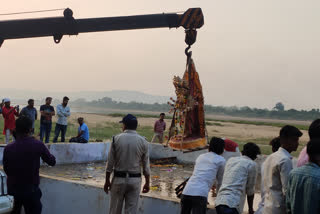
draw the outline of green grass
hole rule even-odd
[[[121,124],[113,122],[106,122],[101,124],[93,125],[88,125],[90,136],[90,141],[92,142],[101,141],[105,141],[111,139],[112,137],[113,136],[122,132],[122,128]],[[78,124],[76,124],[76,120],[70,120],[67,129],[66,138],[66,142],[68,142],[71,138],[76,136],[78,132]],[[139,124],[137,131],[138,133],[147,138],[147,140],[151,141],[153,134],[153,128],[150,126],[140,126]],[[35,136],[38,136],[40,132],[40,123],[38,119],[36,122],[35,120]],[[54,137],[54,131],[56,123],[52,123],[52,129],[50,135],[50,141],[48,142],[52,142]],[[5,141],[5,136],[2,134],[0,134],[0,143],[4,143]],[[3,119],[1,119],[0,122],[0,132],[1,130],[2,132],[4,123]],[[59,136],[58,141],[59,142],[60,141],[60,137]]]

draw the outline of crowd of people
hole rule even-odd
[[[209,193],[213,188],[217,194],[215,201],[216,214],[242,214],[246,199],[250,214],[256,213],[269,214],[320,214],[320,118],[311,124],[308,131],[310,140],[300,156],[298,169],[293,165],[291,153],[297,150],[302,133],[298,128],[288,125],[282,127],[278,136],[270,142],[273,153],[266,158],[261,168],[261,181],[257,181],[257,165],[255,160],[261,153],[259,146],[251,142],[245,144],[240,155],[238,145],[231,140],[214,137],[210,140],[208,152],[199,156],[196,160],[193,173],[183,189],[181,199],[181,214],[206,214]],[[104,187],[105,194],[110,194],[110,214],[121,214],[124,204],[124,214],[134,214],[138,212],[138,204],[142,181],[141,176],[145,176],[145,183],[142,188],[143,194],[150,191],[150,175],[149,144],[145,137],[141,136],[136,132],[138,121],[135,116],[128,114],[120,120],[123,132],[113,137],[108,156],[106,167],[106,177]],[[3,165],[8,178],[8,193],[14,196],[15,204],[13,213],[19,213],[23,205],[26,214],[40,214],[42,207],[40,199],[42,194],[39,185],[39,158],[51,166],[55,166],[55,158],[49,151],[44,143],[31,137],[34,130],[34,121],[27,116],[18,116],[15,125],[15,134],[16,140],[5,147],[3,157]],[[67,106],[68,98],[64,98],[63,103],[57,107],[58,115],[65,117],[57,122],[55,141],[60,131],[64,134],[67,126],[66,119],[70,114],[70,110]],[[35,113],[31,110],[33,105],[31,101],[26,109],[19,112],[19,107],[10,107],[10,100],[5,100],[5,108],[2,108],[2,113],[15,115]],[[253,208],[256,182],[261,183],[261,201],[256,212]],[[160,114],[160,121],[156,123],[154,129],[156,137],[160,140],[159,134],[165,130],[164,115]],[[55,112],[53,108],[47,107],[45,111],[42,106],[43,120],[50,121]],[[87,135],[86,126],[82,128],[83,118],[79,118],[79,134],[73,140],[80,139],[83,134]],[[47,99],[46,105],[50,106],[51,100]],[[51,126],[43,127],[44,133]],[[10,130],[10,128],[7,123],[6,128]],[[223,156],[229,151],[229,155]]]
[[[261,168],[261,181],[257,181],[257,165],[255,160],[261,153],[259,146],[251,142],[245,144],[240,155],[238,145],[231,140],[212,137],[209,146],[209,152],[201,155],[197,158],[192,176],[187,181],[181,196],[181,214],[205,214],[207,210],[208,194],[213,188],[217,193],[215,204],[217,214],[242,214],[246,199],[247,199],[249,214],[320,214],[320,118],[311,124],[308,131],[310,140],[299,156],[299,168],[293,165],[291,153],[297,150],[302,133],[298,128],[288,125],[281,128],[279,136],[270,141],[273,153],[267,157]],[[114,138],[112,144],[107,164],[106,180],[104,189],[107,194],[111,190],[110,213],[117,214],[121,213],[123,203],[125,202],[125,213],[136,213],[141,183],[141,178],[139,163],[142,163],[143,172],[146,182],[143,188],[143,192],[149,192],[150,173],[147,141],[136,133],[137,120],[132,114],[122,119],[124,132]],[[153,142],[157,139],[161,144],[163,139],[163,133],[165,129],[164,114],[160,114],[160,119],[155,122]],[[256,181],[261,184],[261,199],[258,210],[253,210]],[[110,182],[110,174],[114,173],[114,183]],[[121,158],[129,155],[130,159]]]
[[[221,158],[226,147],[226,141],[219,138],[213,138],[211,139],[208,153],[201,155],[197,158],[193,173],[186,185],[183,191],[181,201],[181,214],[206,214],[208,193],[214,184],[218,193],[215,202],[217,214],[242,214],[246,197],[247,201],[249,214],[320,214],[320,119],[316,119],[310,126],[308,131],[310,139],[307,145],[300,154],[298,161],[298,169],[293,164],[291,153],[297,150],[302,132],[297,128],[293,126],[287,125],[281,128],[279,136],[273,139],[270,143],[273,152],[263,163],[261,169],[261,181],[257,181],[257,167],[254,161],[261,152],[259,146],[251,142],[244,144],[242,152],[242,156],[225,159]],[[258,210],[254,211],[253,206],[256,182],[261,182],[261,199]]]
[[[61,142],[65,142],[65,138],[67,130],[68,122],[68,117],[71,115],[70,108],[68,105],[69,98],[65,96],[62,101],[62,103],[57,105],[56,109],[51,105],[52,101],[52,97],[47,97],[45,100],[45,104],[41,105],[39,110],[40,112],[40,123],[39,134],[38,136],[41,142],[49,143],[50,139],[50,135],[52,127],[52,119],[56,114],[57,118],[54,134],[53,143],[57,143],[59,136],[61,136]],[[0,105],[0,114],[2,114],[4,119],[4,128],[3,133],[5,136],[5,143],[7,144],[10,142],[15,140],[16,124],[15,119],[23,116],[29,118],[32,122],[32,129],[31,134],[34,135],[35,133],[35,122],[38,118],[38,112],[34,105],[34,99],[28,99],[28,105],[20,110],[19,105],[11,106],[11,101],[9,98],[5,98]],[[81,116],[78,120],[79,126],[78,131],[78,135],[72,138],[71,138],[69,142],[82,143],[87,143],[89,140],[89,131],[88,126],[84,122],[84,120]]]

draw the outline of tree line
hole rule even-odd
[[[320,117],[320,109],[305,110],[301,110],[291,109],[285,110],[284,105],[279,101],[272,110],[267,109],[251,108],[247,106],[242,107],[232,106],[231,107],[219,106],[205,105],[205,110],[206,114],[217,114],[233,116],[244,117],[266,118],[277,119],[281,119],[304,120],[313,120]],[[167,104],[162,104],[156,103],[152,104],[148,104],[137,102],[121,102],[115,101],[108,97],[104,97],[97,100],[91,101],[87,101],[84,99],[78,99],[70,103],[74,106],[88,106],[105,108],[127,110],[157,111],[160,112],[168,112],[171,107]]]

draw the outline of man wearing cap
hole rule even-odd
[[[237,143],[229,139],[223,138],[223,139],[225,143],[224,153],[222,155],[225,159],[227,162],[230,158],[235,157],[241,156],[241,154],[239,150],[239,147]]]
[[[61,132],[61,142],[65,142],[65,136],[67,129],[67,125],[68,123],[67,118],[71,115],[70,110],[71,109],[67,106],[68,104],[69,98],[65,96],[63,99],[63,100],[62,104],[57,105],[56,110],[57,108],[57,116],[58,118],[56,124],[55,131],[55,135],[53,141],[55,143],[56,143],[60,134],[60,130]]]
[[[106,170],[106,179],[104,187],[104,191],[108,194],[109,190],[111,192],[110,197],[110,207],[109,214],[122,214],[123,201],[125,201],[125,214],[133,214],[137,213],[138,203],[141,187],[141,166],[142,168],[146,183],[143,187],[143,193],[147,193],[150,188],[150,167],[148,149],[148,143],[145,138],[137,134],[136,130],[138,123],[137,118],[129,113],[120,122],[122,125],[123,133],[114,136],[109,153]],[[114,175],[111,183],[110,181],[110,176],[113,171]]]
[[[299,139],[302,135],[302,132],[294,126],[286,125],[280,131],[280,142],[281,146],[278,151],[270,155],[266,160],[263,165],[263,188],[265,192],[265,200],[264,205],[263,214],[285,214],[286,210],[285,197],[287,189],[287,183],[289,176],[289,174],[293,167],[290,153],[297,150],[299,143]]]
[[[11,103],[9,98],[6,98],[2,101],[4,102],[4,106],[2,109],[2,114],[4,118],[4,128],[3,133],[5,136],[5,141],[7,145],[10,141],[10,136],[12,136],[12,140],[14,141],[13,132],[15,128],[15,116],[19,117],[19,107],[18,105],[14,107],[10,106]]]

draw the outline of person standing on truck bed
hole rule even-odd
[[[14,205],[12,214],[19,214],[23,205],[26,214],[40,214],[42,210],[42,205],[40,200],[42,195],[39,185],[40,181],[39,177],[40,157],[45,162],[53,167],[56,163],[55,157],[51,154],[45,145],[41,142],[30,136],[32,128],[32,122],[28,117],[22,116],[16,120],[16,141],[6,146],[3,155],[3,166],[7,176],[7,180],[8,194],[14,196]]]

